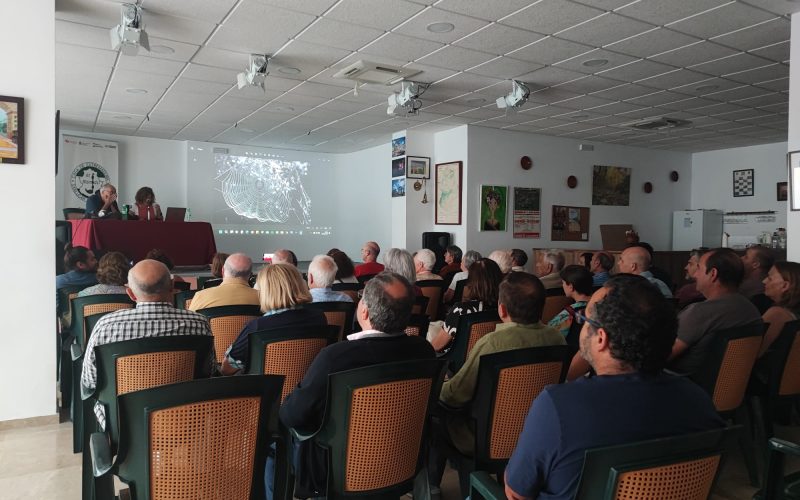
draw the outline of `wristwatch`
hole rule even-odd
[[[106,213],[106,211],[104,210],[100,210],[98,213],[98,217],[104,217]]]

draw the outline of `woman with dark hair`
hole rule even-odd
[[[785,323],[800,318],[800,264],[793,262],[776,262],[772,267],[763,281],[765,288],[765,295],[773,301],[774,305],[765,311],[762,317],[763,321],[769,325],[763,339],[759,355],[763,355],[780,334]]]
[[[145,259],[149,259],[156,260],[164,264],[168,269],[174,282],[186,282],[182,277],[172,274],[172,271],[175,267],[171,259],[163,250],[159,249],[152,249],[146,254]]]
[[[78,295],[79,297],[103,294],[126,294],[127,275],[130,268],[128,260],[121,252],[109,252],[100,259],[96,275],[98,283],[83,290]]]
[[[434,333],[430,340],[435,351],[442,353],[447,352],[457,332],[458,323],[461,316],[497,307],[499,291],[499,285],[504,277],[499,267],[494,261],[487,258],[481,258],[473,263],[469,268],[467,281],[464,292],[465,300],[454,304],[448,312],[443,325],[436,331],[434,326]]]
[[[79,246],[74,247],[68,243],[65,247],[64,263],[67,272],[56,277],[56,288],[59,289],[69,286],[82,285],[92,285],[97,283],[96,273],[98,262],[93,252],[85,247]]]
[[[135,204],[130,207],[129,218],[146,221],[155,220],[164,220],[160,206],[155,201],[155,195],[153,189],[146,186],[139,189],[135,196]]]
[[[213,277],[220,279],[223,277],[223,267],[226,260],[229,256],[229,254],[221,252],[216,252],[212,258],[210,266],[210,271]]]
[[[592,273],[582,265],[568,265],[559,273],[562,280],[562,287],[566,296],[572,298],[575,302],[564,309],[551,319],[547,325],[557,330],[566,337],[575,318],[575,312],[583,312],[592,294]]]
[[[355,270],[353,262],[346,253],[338,249],[335,248],[330,250],[327,254],[329,256],[334,260],[337,266],[337,271],[334,283],[358,283],[358,279],[354,276]]]

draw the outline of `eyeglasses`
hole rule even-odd
[[[588,323],[595,328],[600,328],[603,326],[598,322],[589,318],[582,313],[576,310],[574,311],[575,317],[575,321],[579,324]]]
[[[359,299],[362,299],[364,294],[364,289],[362,288],[357,291],[357,295]]]

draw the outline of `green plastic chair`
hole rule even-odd
[[[315,309],[323,312],[329,325],[334,325],[338,327],[338,340],[342,340],[352,333],[353,329],[353,320],[355,313],[356,306],[354,302],[338,301],[330,302],[314,302],[303,304],[302,307],[308,309]]]
[[[255,305],[235,305],[231,306],[223,306],[200,309],[196,311],[208,318],[214,339],[215,349],[218,363],[222,364],[226,350],[230,347],[237,338],[239,334],[246,324],[262,315],[260,307]]]
[[[429,329],[430,320],[426,314],[412,314],[405,330],[406,335],[420,336],[425,338]]]
[[[278,401],[283,381],[282,377],[267,375],[247,375],[238,377],[225,377],[179,383],[128,393],[118,397],[119,419],[119,435],[118,452],[114,460],[105,434],[95,432],[91,439],[91,457],[94,476],[105,476],[112,472],[129,487],[129,498],[141,500],[167,496],[185,498],[242,498],[263,500],[264,496],[264,474],[267,451],[276,431]],[[104,500],[114,498],[113,487],[97,491],[97,499]]]
[[[62,367],[62,351],[69,348],[65,341],[70,336],[71,332],[70,295],[75,295],[89,285],[79,285],[77,286],[68,286],[57,289],[57,316],[56,355],[58,369],[57,376],[57,381],[68,381],[70,364],[66,363]],[[61,391],[62,393],[61,408],[67,408],[69,404],[71,395],[71,389],[70,385],[66,383],[62,383]],[[67,353],[66,358],[69,357]]]
[[[194,296],[198,290],[184,290],[178,292],[174,294],[175,304],[175,308],[180,309],[187,310]]]
[[[767,462],[763,489],[759,491],[753,496],[753,500],[800,500],[800,471],[784,476],[784,464],[786,455],[800,457],[800,446],[794,443],[782,439],[772,438],[768,442],[768,449]]]
[[[320,429],[309,435],[290,429],[296,440],[314,439],[315,444],[328,450],[328,477],[327,498],[391,499],[395,500],[411,490],[418,475],[423,476],[428,426],[428,416],[437,401],[444,375],[445,363],[440,360],[411,360],[402,362],[386,363],[330,374],[325,412]]]
[[[429,301],[425,312],[431,320],[440,320],[439,316],[442,306],[444,291],[447,289],[445,280],[421,280],[413,284],[417,286],[422,290],[423,295],[429,298]]]
[[[497,310],[492,309],[460,316],[453,344],[450,349],[442,358],[447,360],[449,364],[449,371],[453,374],[457,373],[466,361],[467,357],[477,341],[485,335],[495,330],[497,324],[501,322]]]
[[[97,375],[95,391],[85,397],[83,403],[85,418],[84,434],[85,438],[83,460],[83,500],[90,500],[97,484],[98,491],[107,488],[111,480],[110,476],[100,477],[94,481],[88,448],[89,436],[100,430],[94,414],[95,402],[104,406],[106,427],[104,431],[112,453],[116,452],[119,439],[117,399],[119,395],[157,386],[207,377],[211,375],[213,339],[209,336],[189,335],[150,337],[111,343],[98,346],[95,351]]]

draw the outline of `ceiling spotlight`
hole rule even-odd
[[[454,24],[446,22],[436,22],[429,24],[426,28],[427,30],[434,33],[447,33],[453,31],[455,27]]]
[[[600,67],[606,65],[609,61],[606,59],[592,59],[585,61],[581,64],[586,67]]]
[[[113,50],[121,50],[122,54],[134,56],[138,54],[139,46],[148,51],[150,50],[147,33],[144,30],[144,26],[142,22],[142,11],[140,6],[133,4],[126,3],[121,5],[121,23],[110,30],[111,44]]]
[[[268,74],[267,69],[269,59],[267,55],[263,54],[251,54],[248,66],[245,71],[237,74],[237,85],[240,90],[248,86],[254,86],[259,87],[265,91],[265,79]]]
[[[530,89],[526,84],[517,80],[512,80],[512,89],[510,93],[505,96],[497,98],[496,104],[499,109],[520,107],[526,102],[530,94]]]
[[[390,94],[387,100],[388,104],[387,115],[394,115],[395,111],[398,106],[404,108],[405,114],[412,115],[417,114],[422,105],[421,101],[417,98],[427,89],[429,84],[423,84],[404,80],[401,84],[401,92]]]

